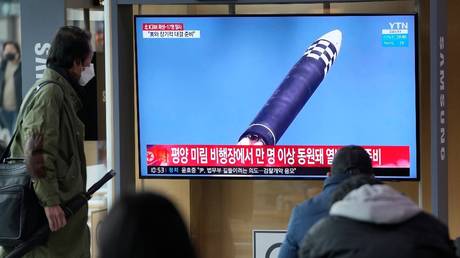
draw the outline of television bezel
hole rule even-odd
[[[378,179],[384,181],[420,181],[420,132],[420,92],[419,71],[420,67],[419,60],[419,34],[418,13],[410,12],[404,12],[400,13],[348,13],[326,14],[304,14],[300,13],[280,14],[213,14],[209,15],[205,14],[193,15],[188,14],[180,15],[176,14],[172,15],[163,14],[133,15],[134,43],[135,81],[134,85],[136,93],[135,99],[136,111],[136,124],[137,128],[135,140],[137,145],[137,152],[138,175],[140,179],[164,179],[187,180],[193,179],[202,180],[293,180],[310,180],[314,181],[323,180],[328,176],[318,176],[314,177],[310,176],[301,177],[277,176],[267,176],[259,175],[255,176],[241,175],[224,176],[206,175],[178,175],[174,176],[168,175],[164,175],[152,176],[142,175],[141,168],[141,157],[140,134],[141,136],[139,104],[138,65],[137,32],[136,24],[137,18],[172,18],[209,17],[315,17],[358,16],[412,16],[414,19],[414,47],[415,69],[414,74],[415,78],[415,116],[416,130],[415,134],[416,140],[416,173],[415,177],[401,177],[401,178],[378,176]]]

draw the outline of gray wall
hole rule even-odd
[[[57,29],[65,24],[65,1],[61,0],[20,0],[21,16],[21,26],[22,66],[22,83],[23,95],[25,95],[29,89],[37,79],[41,78],[46,65],[46,60],[51,42]]]

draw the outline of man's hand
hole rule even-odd
[[[54,206],[44,208],[48,221],[49,225],[51,231],[56,231],[65,226],[67,222],[66,221],[65,214],[61,207],[58,205]]]

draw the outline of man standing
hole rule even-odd
[[[21,104],[22,98],[21,64],[20,61],[20,49],[18,43],[11,41],[7,41],[3,44],[2,53],[3,60],[0,65],[0,119],[1,125],[11,133],[14,128],[17,113]]]
[[[12,157],[31,157],[34,189],[41,204],[44,208],[51,232],[46,243],[35,248],[24,257],[49,257],[85,258],[90,257],[89,247],[90,243],[89,230],[87,226],[87,218],[88,206],[84,206],[67,221],[61,206],[74,196],[86,190],[86,164],[83,146],[84,136],[84,126],[76,114],[81,107],[81,101],[78,94],[81,90],[81,79],[88,72],[93,53],[90,42],[91,35],[77,27],[66,26],[59,29],[52,43],[47,60],[47,66],[42,79],[38,80],[26,96],[20,110],[16,127],[18,131],[11,148]],[[38,138],[38,143],[28,144]]]
[[[298,257],[298,251],[302,243],[304,237],[310,228],[318,221],[328,215],[329,210],[331,203],[331,197],[338,185],[343,181],[352,175],[361,174],[373,175],[372,166],[370,158],[366,150],[359,146],[350,145],[344,147],[337,151],[334,157],[329,177],[325,180],[323,190],[321,193],[309,200],[305,201],[294,208],[291,214],[286,237],[281,246],[278,258],[294,258]]]

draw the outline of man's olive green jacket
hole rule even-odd
[[[42,178],[34,178],[34,188],[42,206],[52,206],[64,203],[79,193],[86,190],[86,164],[83,146],[84,136],[84,126],[77,116],[77,112],[81,107],[81,102],[76,92],[65,78],[51,68],[47,68],[42,79],[37,81],[25,97],[18,116],[17,127],[18,131],[11,148],[12,157],[24,157],[24,148],[27,140],[33,133],[39,133],[43,135],[43,156],[46,175]],[[67,225],[59,230],[51,233],[46,244],[38,247],[24,257],[64,257],[68,258],[79,257],[89,257],[90,238],[87,223],[87,204],[81,210],[67,221]],[[45,81],[49,81],[34,94],[38,86]]]

